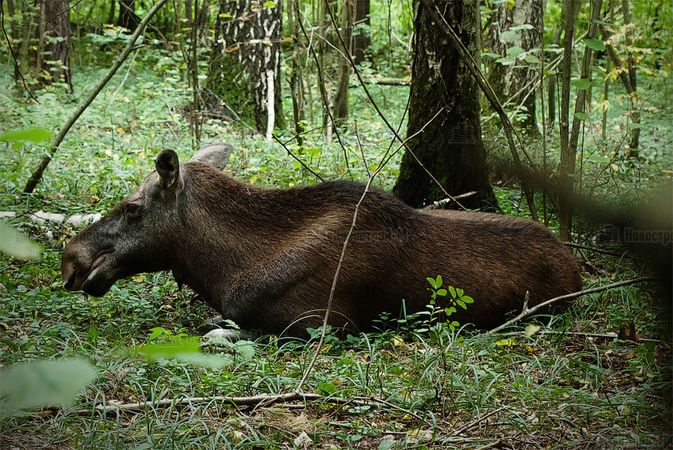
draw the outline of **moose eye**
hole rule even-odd
[[[141,217],[142,215],[142,205],[135,203],[128,203],[125,210],[125,214],[128,219],[137,219]]]

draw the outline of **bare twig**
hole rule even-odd
[[[410,139],[402,139],[396,129],[392,126],[378,106],[370,92],[350,52],[348,50],[335,19],[329,1],[325,5],[335,30],[335,32],[344,50],[343,54],[346,56],[361,86],[372,106],[396,139],[400,142],[403,147],[410,153],[421,168],[432,180],[447,197],[453,198],[431,172],[425,166],[407,144]],[[458,201],[455,203],[466,210]],[[443,110],[441,108],[437,114]]]
[[[344,241],[330,291],[325,312],[323,319],[323,323],[321,332],[317,347],[296,388],[297,392],[301,391],[303,385],[310,374],[320,353],[320,350],[323,345],[330,314],[338,280],[347,248],[354,229],[356,225],[359,209],[366,196],[375,176],[381,171],[382,167],[381,165],[370,177],[359,200],[355,206],[352,222],[347,235]]]
[[[324,179],[314,171],[305,163],[290,150],[285,143],[280,140],[276,135],[272,133],[272,138],[284,148],[289,155],[299,163],[302,167],[308,171],[315,177],[322,182],[324,182]]]
[[[442,29],[451,41],[468,63],[466,66],[470,71],[484,93],[492,107],[498,114],[502,124],[516,168],[522,170],[522,165],[513,136],[516,136],[521,145],[521,149],[531,166],[533,162],[523,147],[523,142],[517,134],[495,93],[482,72],[478,64],[449,23],[445,20],[436,4],[431,0],[421,0],[421,2],[427,10],[435,23],[442,24]],[[537,212],[535,208],[532,192],[525,177],[520,178],[522,190],[526,199],[532,219],[537,221]]]
[[[231,404],[237,406],[256,406],[262,404],[266,406],[280,402],[305,401],[322,401],[343,404],[349,404],[368,405],[379,403],[375,401],[369,402],[359,399],[348,399],[337,397],[328,397],[317,394],[292,392],[291,393],[279,394],[274,395],[268,394],[263,394],[252,396],[233,397],[227,396],[191,397],[187,397],[175,399],[167,399],[119,404],[96,405],[93,409],[106,413],[110,412],[133,411],[140,411],[148,407],[156,407],[171,406],[198,403],[212,403],[214,402]],[[91,409],[87,409],[77,411],[82,414],[91,414]]]
[[[476,191],[470,191],[465,193],[454,196],[451,198],[447,198],[436,201],[422,209],[429,210],[438,210],[445,209],[445,206],[456,201],[456,200],[470,197],[479,193]]]
[[[502,406],[486,414],[475,419],[451,433],[451,436],[456,436],[466,431],[471,429],[488,418],[508,408],[507,406]]]
[[[525,303],[521,313],[512,319],[497,327],[485,333],[487,335],[491,335],[516,323],[540,310],[560,301],[572,299],[585,295],[604,291],[615,288],[638,283],[657,280],[655,277],[640,277],[642,278],[631,279],[592,288],[556,297],[545,301],[529,309]]]
[[[317,359],[324,341],[334,293],[345,254],[346,249],[348,245],[354,228],[356,224],[359,208],[369,190],[374,179],[383,169],[394,155],[406,146],[407,142],[423,131],[439,114],[439,110],[420,130],[405,139],[396,150],[391,153],[389,148],[382,158],[374,172],[369,175],[368,181],[361,197],[355,207],[352,224],[344,241],[341,253],[335,273],[327,304],[320,336],[319,341],[311,360],[304,372],[300,381],[297,386],[296,391],[299,392],[313,368]],[[462,206],[457,200],[453,200],[459,205]]]
[[[492,442],[476,448],[476,450],[484,450],[496,447],[498,447],[501,445],[502,441],[501,439],[498,439]]]
[[[74,112],[68,119],[50,145],[46,155],[43,158],[38,166],[32,174],[24,189],[24,193],[32,193],[38,183],[41,179],[44,172],[67,134],[74,124],[107,84],[124,62],[133,49],[138,38],[145,28],[147,24],[156,13],[168,0],[159,0],[145,16],[129,39],[129,41],[123,52],[119,55],[113,65],[104,77],[100,80],[89,94],[80,104]]]
[[[4,8],[4,0],[0,0],[0,21],[2,29],[3,34],[7,43],[9,50],[16,72],[19,76],[22,82],[24,89],[28,94],[36,103],[40,104],[40,102],[34,97],[32,93],[28,88],[24,77],[19,67],[17,58],[12,46],[11,41],[5,28],[5,24],[4,19],[5,19]]]
[[[346,146],[343,143],[331,110],[328,99],[321,64],[313,46],[309,46],[308,50],[315,61],[322,101],[329,120],[334,126],[334,130],[339,144],[343,151],[346,168],[349,168],[348,158]],[[303,15],[299,8],[298,2],[294,3],[297,21],[304,37],[309,42],[311,41],[303,24]]]
[[[539,333],[545,335],[565,335],[585,337],[599,338],[610,339],[618,339],[619,335],[613,332],[605,333],[591,333],[585,332],[563,331],[548,330],[544,330]],[[638,337],[637,341],[641,342],[664,343],[664,341],[658,339],[646,338],[642,338]],[[631,342],[636,342],[631,340],[627,340]]]
[[[565,242],[564,244],[569,247],[574,248],[591,251],[592,252],[604,254],[621,258],[626,258],[638,261],[642,261],[642,258],[628,254],[628,249],[621,253],[619,252],[615,252],[594,247],[570,242]]]

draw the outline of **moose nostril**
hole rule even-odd
[[[67,290],[71,290],[74,284],[74,280],[75,276],[73,272],[73,274],[65,280],[63,284],[63,288]]]

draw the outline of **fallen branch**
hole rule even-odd
[[[585,337],[595,338],[614,339],[618,339],[620,338],[619,334],[614,332],[602,333],[575,332],[571,331],[562,331],[548,330],[544,330],[539,333],[545,335],[565,335]],[[649,342],[656,343],[660,344],[666,342],[658,339],[646,338],[642,338],[638,337],[637,340],[625,339],[626,341],[633,342]]]
[[[95,405],[94,410],[102,412],[141,411],[148,407],[160,407],[200,403],[209,403],[216,402],[230,404],[236,406],[267,406],[281,402],[290,402],[299,400],[306,401],[314,401],[319,400],[333,403],[346,404],[370,404],[361,400],[349,399],[345,399],[337,397],[327,397],[317,394],[291,392],[291,393],[271,395],[265,394],[238,397],[226,396],[198,397],[188,397],[173,399],[167,399],[119,404]],[[83,414],[90,414],[92,410],[79,410],[78,413]]]
[[[305,393],[292,392],[281,394],[263,394],[251,396],[242,396],[238,397],[230,396],[191,397],[127,403],[123,404],[99,404],[93,407],[95,411],[106,413],[135,412],[142,411],[149,407],[166,407],[180,405],[188,405],[198,403],[223,403],[238,407],[266,407],[281,403],[288,407],[295,407],[290,402],[301,401],[305,402],[316,401],[335,404],[380,407],[388,407],[409,415],[420,421],[424,420],[417,414],[393,404],[385,400],[374,397],[365,398],[361,397],[347,398],[325,396],[313,393]],[[80,409],[76,413],[80,415],[91,415],[91,409]]]
[[[585,295],[599,292],[623,286],[644,282],[657,280],[653,277],[642,277],[640,278],[626,280],[606,285],[588,289],[556,297],[543,302],[531,308],[528,308],[527,295],[521,313],[512,319],[497,327],[485,333],[485,335],[491,335],[516,323],[540,310],[560,301],[572,299]]]
[[[380,77],[372,77],[370,78],[363,78],[364,83],[369,84],[381,85],[398,86],[409,86],[412,80],[408,77],[402,78]]]
[[[451,433],[451,436],[456,436],[466,431],[471,429],[483,421],[492,416],[508,408],[507,406],[503,406],[496,409],[484,415],[477,418],[458,429]]]
[[[597,253],[603,254],[620,258],[626,258],[638,261],[643,261],[643,259],[636,256],[630,255],[628,249],[621,253],[603,249],[591,246],[585,245],[569,242],[564,242],[563,244],[569,247],[574,248],[585,250]]]
[[[107,84],[124,62],[128,56],[135,48],[135,43],[149,21],[156,13],[168,0],[159,0],[145,16],[129,39],[129,41],[123,51],[117,58],[114,64],[107,73],[96,85],[86,98],[82,101],[74,112],[67,120],[60,130],[58,134],[51,143],[49,148],[36,169],[32,174],[24,189],[24,193],[32,193],[42,177],[45,170],[67,134],[75,123],[93,101]]]
[[[470,197],[479,193],[476,191],[471,191],[463,194],[456,195],[450,198],[440,199],[442,200],[435,201],[430,205],[423,208],[423,210],[439,210],[446,209],[446,205],[453,203],[457,200]]]

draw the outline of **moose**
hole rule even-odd
[[[334,289],[330,325],[351,331],[367,331],[384,311],[396,317],[403,311],[411,314],[425,309],[430,297],[428,278],[441,275],[444,283],[464,291],[475,300],[466,309],[460,308],[450,319],[484,329],[503,323],[508,312],[520,311],[527,295],[530,307],[551,298],[582,289],[579,266],[573,254],[542,225],[522,219],[487,213],[447,211],[418,212],[386,192],[372,188],[364,197],[343,256],[344,240],[351,230],[355,209],[366,187],[362,184],[349,181],[332,181],[297,188],[275,189],[261,188],[240,182],[222,172],[232,149],[229,145],[211,145],[199,151],[189,162],[181,164],[174,150],[163,150],[157,155],[154,170],[135,191],[121,201],[110,213],[77,234],[65,246],[61,265],[65,289],[102,297],[117,280],[142,272],[171,271],[179,286],[188,285],[214,309],[243,328],[269,334],[305,335],[307,327],[320,326],[340,259],[342,267]]]

